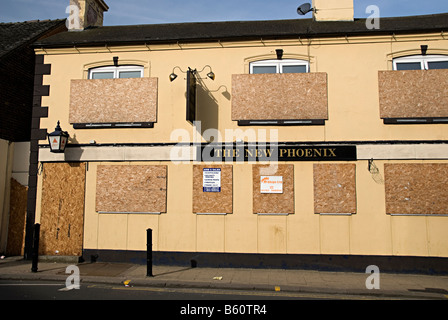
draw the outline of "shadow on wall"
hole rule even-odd
[[[221,85],[218,89],[212,91],[208,89],[202,79],[198,79],[197,86],[197,121],[200,121],[201,126],[196,126],[197,132],[207,141],[212,142],[216,142],[216,137],[213,131],[206,132],[210,129],[218,129],[219,117],[219,107],[218,100],[214,97],[213,93],[218,92],[222,94],[226,99],[230,101],[231,97],[225,85]]]
[[[79,147],[79,142],[77,139],[76,134],[74,134],[73,137],[69,137],[67,147],[64,153],[64,160],[65,162],[72,161],[80,161],[83,153],[84,153],[84,150]],[[73,145],[76,147],[71,147],[69,146]]]

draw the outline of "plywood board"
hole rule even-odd
[[[292,214],[295,212],[294,207],[294,165],[288,165],[280,164],[278,165],[253,165],[252,169],[253,185],[253,213],[260,214]],[[283,182],[282,193],[261,193],[261,176],[281,176]]]
[[[85,191],[85,163],[44,163],[42,172],[43,178],[41,212],[41,226],[39,252],[44,255],[82,256]]]
[[[157,213],[166,212],[167,190],[167,166],[163,165],[99,165],[97,171],[96,198],[96,212],[143,213]]]
[[[232,120],[264,120],[268,119],[275,120],[310,119],[328,119],[327,73],[303,73],[301,74],[242,74],[232,75]]]
[[[314,164],[313,172],[314,186],[314,212],[320,214],[330,213],[339,214],[353,214],[357,212],[356,197],[356,164]]]
[[[25,232],[26,212],[27,208],[27,194],[28,188],[22,185],[14,179],[11,179],[10,198],[9,219],[8,230],[8,234],[6,254],[9,256],[18,256],[23,255],[24,242]]]
[[[448,214],[448,164],[431,164],[384,164],[386,204],[386,214]]]
[[[379,71],[379,91],[380,113],[381,118],[403,118],[448,117],[448,70],[413,70],[409,71]]]
[[[115,79],[71,80],[70,104],[69,117],[70,123],[122,123],[145,122],[157,122],[157,114],[158,78],[134,78],[132,79]]]
[[[226,213],[228,214],[233,213],[233,165],[193,165],[193,213]],[[221,169],[221,192],[204,192],[203,187],[203,168]]]

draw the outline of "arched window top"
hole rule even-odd
[[[275,73],[309,73],[309,61],[303,60],[291,59],[273,60],[264,60],[252,62],[250,64],[250,74]]]
[[[420,70],[443,69],[448,69],[448,55],[410,55],[412,56],[407,56],[393,59],[393,66],[394,70]]]
[[[98,67],[89,69],[89,79],[109,79],[130,78],[139,78],[143,77],[144,67],[136,65],[124,65],[122,66],[112,66]]]

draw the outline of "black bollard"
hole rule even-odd
[[[40,228],[40,224],[35,224],[34,227],[33,238],[32,257],[32,266],[31,271],[35,273],[36,272],[38,271],[38,254],[39,246]]]
[[[153,277],[152,266],[152,229],[147,229],[147,276],[149,277]]]

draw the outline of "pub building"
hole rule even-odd
[[[74,0],[69,3],[76,8],[68,20],[68,30],[34,43],[38,85],[35,108],[40,116],[38,128],[33,129],[31,148],[38,156],[31,159],[30,172],[37,182],[29,187],[25,247],[25,255],[31,251],[32,225],[40,223],[40,256],[66,256],[87,260],[94,256],[99,261],[146,262],[147,230],[152,229],[153,262],[159,264],[210,266],[304,268],[364,271],[368,265],[377,265],[381,271],[447,272],[448,249],[448,14],[380,18],[375,26],[370,19],[355,19],[353,0],[314,0],[306,17],[288,20],[102,26],[103,16],[110,9],[103,0]],[[53,152],[47,138],[57,125],[70,136],[64,152]],[[72,18],[76,10],[80,19]]]

